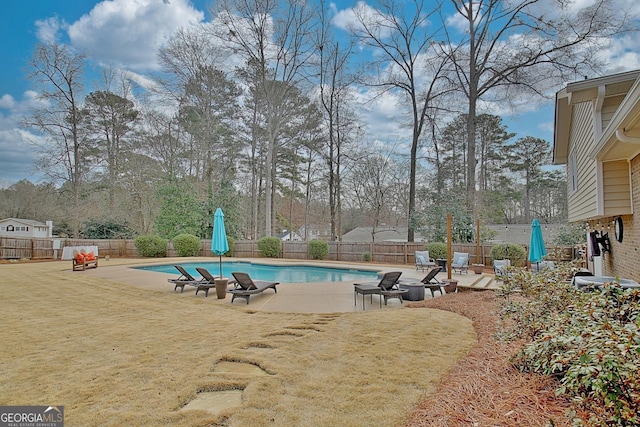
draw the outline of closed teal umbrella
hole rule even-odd
[[[533,219],[531,226],[531,233],[529,251],[528,260],[532,263],[537,263],[541,261],[546,255],[546,251],[541,228],[539,221],[537,219]]]
[[[221,208],[217,208],[214,214],[214,225],[212,239],[211,249],[214,254],[220,256],[220,272],[219,277],[222,277],[222,266],[221,257],[229,251],[229,247],[225,229],[224,220],[224,216],[223,212]]]

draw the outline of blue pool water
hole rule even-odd
[[[295,265],[275,266],[246,262],[222,262],[222,273],[224,277],[232,278],[232,272],[244,272],[249,274],[253,279],[284,283],[332,282],[354,281],[361,280],[377,280],[377,273],[372,271],[353,269]],[[180,263],[184,268],[196,278],[200,277],[196,270],[196,266],[205,268],[214,276],[219,276],[219,262],[197,262],[195,263]],[[164,265],[146,266],[136,268],[145,270],[180,275],[172,263]]]

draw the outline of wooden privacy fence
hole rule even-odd
[[[133,240],[69,239],[33,238],[12,238],[0,237],[0,259],[60,259],[63,247],[82,246],[97,246],[99,256],[135,258],[139,256]],[[331,261],[360,262],[364,260],[365,254],[369,254],[371,262],[393,264],[415,264],[414,251],[424,250],[424,243],[406,242],[328,242],[329,252],[326,259]],[[475,244],[452,244],[452,250],[458,252],[470,253],[470,263],[491,265],[490,253],[493,245],[484,244],[479,247]],[[309,259],[307,242],[284,241],[279,258],[304,260]],[[241,258],[259,258],[264,256],[258,248],[258,241],[235,241],[233,256]],[[548,258],[557,261],[567,261],[577,258],[577,254],[572,246],[547,248],[547,253],[556,255]],[[202,240],[199,255],[205,257],[214,257],[211,248],[211,240]],[[166,257],[178,256],[170,241]]]

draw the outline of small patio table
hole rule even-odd
[[[354,306],[357,305],[357,294],[362,294],[363,298],[363,310],[365,310],[365,295],[370,295],[371,304],[373,300],[372,298],[373,294],[381,295],[381,289],[378,285],[368,284],[354,284]],[[380,299],[380,307],[382,307],[382,296]]]

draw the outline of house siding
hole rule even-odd
[[[0,237],[27,238],[44,238],[51,237],[49,225],[52,223],[48,222],[47,224],[40,223],[36,221],[16,219],[14,218],[9,218],[0,220]]]
[[[601,113],[602,125],[601,129],[606,129],[612,117],[619,107],[621,103],[624,98],[624,95],[619,95],[617,96],[607,97],[604,101],[602,107]]]
[[[611,243],[611,253],[604,256],[603,263],[603,274],[609,276],[617,276],[623,278],[631,279],[640,282],[640,270],[637,266],[640,265],[640,253],[639,249],[640,245],[640,216],[636,215],[620,215],[623,221],[624,237],[622,242],[615,241],[615,235],[613,226],[613,222],[618,215],[601,219],[600,224],[607,224],[603,227],[603,231],[609,232]],[[640,156],[636,156],[630,163],[631,173],[631,184],[633,189],[640,189]],[[634,212],[640,208],[640,191],[634,191],[632,195],[632,203]]]
[[[577,190],[568,196],[568,216],[569,222],[582,221],[590,217],[596,216],[598,211],[598,203],[593,202],[598,200],[596,161],[588,156],[595,143],[592,124],[593,116],[593,102],[583,102],[573,106],[571,122],[572,122],[569,147],[572,153],[575,153],[576,161]]]
[[[607,216],[628,214],[632,214],[630,182],[628,161],[624,160],[603,162],[603,184],[604,206],[604,215]]]

